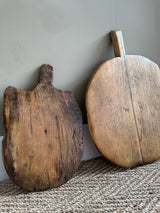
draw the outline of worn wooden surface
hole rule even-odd
[[[145,57],[132,55],[126,55],[121,31],[113,31],[111,34],[116,58],[110,60],[101,64],[90,80],[86,94],[86,103],[88,122],[92,139],[101,153],[110,161],[120,166],[128,167],[152,162],[160,158],[160,71],[157,65]]]
[[[44,190],[50,188],[56,187],[64,183],[71,178],[77,169],[81,161],[83,147],[82,140],[82,119],[80,110],[71,92],[56,89],[52,84],[52,77],[53,73],[51,65],[42,65],[40,71],[40,82],[33,91],[26,91],[10,87],[7,88],[4,95],[4,114],[6,133],[3,145],[3,154],[5,167],[10,178],[19,186],[27,190],[32,191]]]

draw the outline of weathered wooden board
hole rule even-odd
[[[128,167],[152,162],[160,158],[160,71],[157,65],[145,57],[132,55],[126,55],[121,31],[113,31],[111,34],[116,58],[110,60],[100,65],[100,66],[93,75],[88,85],[88,88],[86,94],[86,103],[88,122],[92,139],[101,153],[110,161],[120,166]]]
[[[72,177],[80,164],[83,150],[82,137],[82,118],[80,110],[71,92],[56,89],[52,84],[52,77],[53,73],[51,65],[42,65],[40,69],[40,82],[33,91],[26,91],[10,87],[5,90],[4,97],[4,116],[6,133],[3,145],[3,150],[4,164],[9,177],[19,186],[30,191],[37,191],[60,186]]]

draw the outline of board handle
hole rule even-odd
[[[122,31],[111,31],[111,37],[114,49],[115,57],[125,57],[126,53],[125,54],[125,49],[123,39]]]
[[[40,84],[52,84],[53,78],[53,67],[51,65],[47,64],[43,64],[40,68]]]

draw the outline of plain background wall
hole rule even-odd
[[[38,81],[38,69],[41,64],[46,63],[52,64],[55,70],[54,75],[54,85],[58,88],[72,90],[83,111],[85,115],[84,104],[84,100],[87,83],[97,65],[108,59],[113,58],[113,52],[109,34],[110,30],[121,29],[123,32],[127,54],[138,54],[146,56],[160,65],[160,12],[160,0],[22,0],[0,0],[0,135],[4,135],[4,129],[2,132],[2,108],[3,92],[7,86],[12,86],[23,89],[32,90]]]

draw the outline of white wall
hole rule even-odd
[[[44,63],[50,63],[55,68],[54,79],[54,83],[57,88],[65,89],[73,91],[85,115],[84,104],[84,98],[87,83],[94,70],[99,63],[113,57],[113,52],[109,34],[110,30],[119,29],[123,30],[126,47],[126,52],[130,54],[140,54],[148,57],[159,64],[160,50],[160,11],[160,0],[0,0],[0,135],[4,135],[4,130],[2,133],[2,100],[4,89],[8,86],[14,86],[18,88],[31,90],[35,85],[38,79],[38,67]]]
[[[160,65],[160,11],[160,0],[0,0],[0,135],[4,135],[2,116],[3,106],[2,108],[3,92],[7,86],[14,86],[18,88],[32,90],[38,79],[38,68],[41,64],[46,63],[52,64],[55,70],[54,75],[54,84],[57,88],[71,90],[74,92],[75,96],[83,111],[84,118],[86,123],[85,114],[84,99],[87,84],[97,65],[106,60],[114,57],[109,34],[110,30],[120,29],[123,31],[126,49],[127,54],[138,54],[146,56]],[[86,139],[90,136],[85,136],[84,145],[84,160],[98,155],[90,139]],[[7,176],[2,165],[2,159],[0,159],[0,177],[3,179]]]

